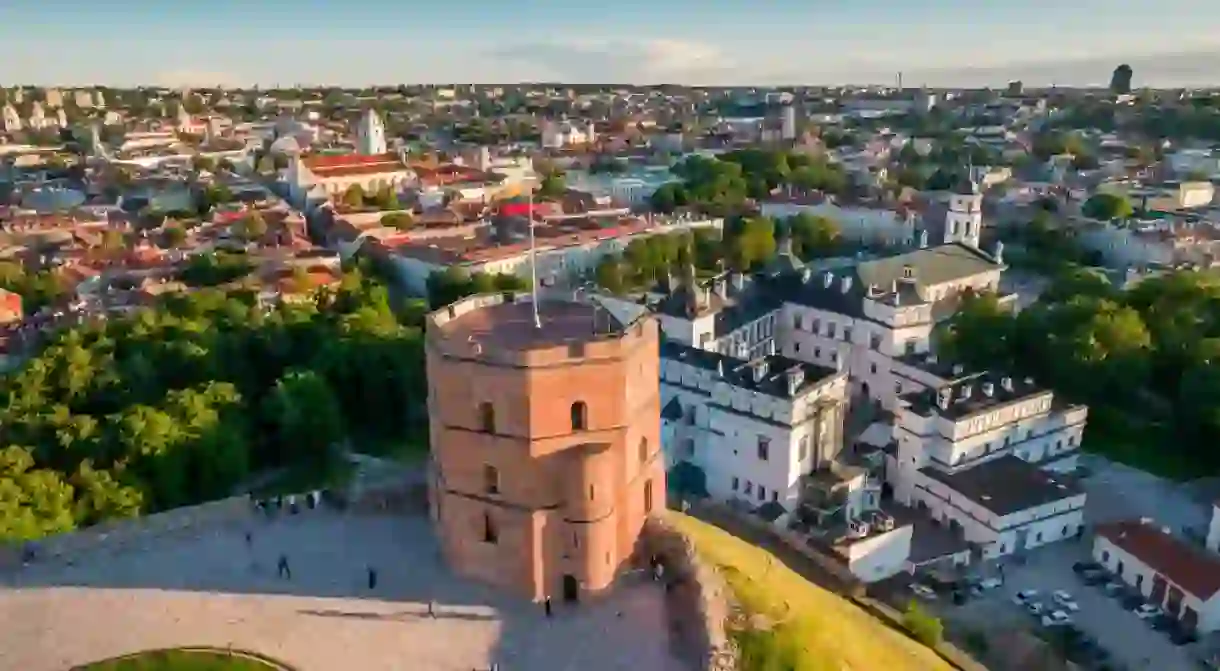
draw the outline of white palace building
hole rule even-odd
[[[937,360],[931,338],[935,326],[955,313],[964,292],[996,292],[1004,269],[1001,246],[989,253],[977,246],[983,220],[977,186],[958,189],[941,231],[915,229],[913,249],[903,254],[816,271],[801,264],[784,242],[774,267],[750,277],[728,276],[697,285],[674,281],[639,299],[658,316],[666,340],[661,351],[662,427],[676,487],[685,483],[708,497],[750,509],[766,519],[821,534],[863,580],[875,580],[924,566],[1009,555],[1081,533],[1084,494],[1071,478],[1088,408],[1063,403],[1033,380],[973,372]],[[887,420],[873,424],[855,444],[845,445],[844,417],[865,405],[877,406]],[[933,235],[943,243],[928,246]]]

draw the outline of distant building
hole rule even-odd
[[[795,106],[788,104],[783,107],[782,114],[782,127],[781,131],[782,139],[786,141],[795,140],[797,136],[797,118]]]
[[[536,325],[529,301],[497,295],[473,296],[429,315],[426,338],[431,438],[429,485],[431,512],[445,559],[457,572],[530,598],[574,601],[609,588],[632,555],[646,517],[665,506],[665,473],[659,433],[658,332],[655,320],[647,315],[626,323],[593,302],[542,300]]]
[[[367,156],[376,156],[386,154],[387,148],[384,125],[376,111],[370,108],[363,115],[357,129],[357,153]]]
[[[558,122],[547,120],[542,123],[541,144],[543,148],[558,149],[569,146],[594,144],[597,137],[593,122],[582,123],[575,121],[566,121]]]
[[[3,125],[5,132],[13,132],[20,131],[23,126],[22,120],[16,108],[11,104],[6,104],[0,112],[0,116],[2,116]]]

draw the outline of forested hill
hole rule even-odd
[[[336,290],[319,294],[316,301],[268,308],[258,306],[254,292],[207,289],[165,298],[161,304],[100,324],[79,327],[59,334],[43,351],[0,384],[0,541],[31,539],[117,517],[126,517],[227,496],[253,474],[281,466],[325,470],[335,463],[342,439],[395,440],[422,430],[426,392],[418,317],[396,316],[384,285],[353,270]]]

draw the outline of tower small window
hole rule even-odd
[[[648,459],[649,453],[648,443],[647,438],[641,438],[638,449],[639,453],[639,460],[641,464],[645,463]]]
[[[499,485],[499,476],[497,467],[489,465],[485,465],[483,474],[484,480],[484,488],[486,493],[491,494],[498,494],[500,490]]]
[[[495,433],[495,413],[493,405],[489,402],[482,402],[479,407],[480,427],[481,431],[488,433]]]
[[[583,401],[577,401],[572,404],[570,409],[571,419],[571,426],[572,430],[586,430],[588,426],[587,407]]]
[[[483,513],[483,541],[487,543],[494,544],[498,543],[498,530],[490,512]]]
[[[646,481],[644,489],[644,512],[647,514],[651,512],[653,507],[653,484],[651,479]]]

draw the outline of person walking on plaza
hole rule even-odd
[[[378,576],[376,568],[370,566],[367,569],[367,582],[369,590],[375,590],[377,585]]]
[[[544,610],[545,616],[549,618],[552,617],[552,604],[550,596],[544,598]]]
[[[430,599],[428,603],[427,612],[429,617],[434,619],[436,618],[435,601],[434,599]]]
[[[277,570],[279,577],[291,580],[291,572],[286,555],[281,554],[278,561]]]

